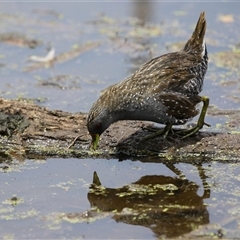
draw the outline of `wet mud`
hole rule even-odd
[[[177,132],[170,135],[165,139],[162,136],[144,141],[143,138],[149,135],[156,128],[151,122],[129,121],[120,121],[112,125],[102,134],[99,147],[97,151],[90,150],[90,146],[91,138],[86,127],[87,113],[70,113],[59,110],[52,110],[29,103],[20,101],[1,99],[0,109],[1,131],[1,150],[2,154],[8,154],[8,152],[20,151],[23,157],[30,158],[41,155],[47,157],[51,156],[60,157],[105,157],[109,157],[115,155],[125,155],[129,157],[135,157],[158,156],[169,159],[181,158],[182,159],[191,157],[198,158],[207,157],[220,160],[238,158],[240,152],[239,148],[240,142],[240,133],[234,129],[239,124],[240,112],[236,111],[215,111],[215,115],[228,115],[233,128],[229,130],[219,132],[210,130],[206,127],[201,131],[195,135],[186,139],[181,139]],[[7,149],[4,145],[7,144]]]

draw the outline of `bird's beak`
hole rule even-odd
[[[97,149],[100,136],[99,134],[91,134],[92,138],[91,147],[91,149],[96,150]]]

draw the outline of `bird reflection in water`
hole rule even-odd
[[[201,178],[204,191],[202,195],[198,194],[199,186],[194,182],[187,179],[181,171],[175,167],[173,163],[164,163],[177,177],[158,175],[147,175],[134,182],[119,188],[110,188],[103,186],[96,172],[93,175],[93,181],[91,185],[87,196],[90,203],[91,208],[83,212],[63,213],[58,217],[62,220],[75,223],[92,222],[105,218],[110,217],[118,223],[123,223],[131,225],[142,226],[151,229],[157,238],[170,238],[179,237],[189,233],[201,226],[209,223],[209,213],[203,199],[210,199],[210,188],[207,183],[204,169],[201,164],[197,165],[200,179]]]
[[[135,182],[120,188],[107,188],[102,185],[96,172],[94,172],[93,181],[88,194],[88,199],[93,209],[100,214],[112,213],[112,218],[117,222],[121,222],[132,225],[144,226],[151,229],[157,237],[166,237],[170,238],[177,237],[190,232],[202,225],[209,223],[209,214],[203,200],[210,197],[210,190],[207,184],[204,170],[201,165],[198,165],[198,170],[204,189],[202,196],[197,195],[199,187],[196,183],[189,180],[172,164],[165,164],[178,176],[174,177],[161,175],[145,175]]]

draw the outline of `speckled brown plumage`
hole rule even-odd
[[[201,97],[198,95],[202,90],[204,77],[207,70],[207,65],[208,61],[207,50],[204,38],[206,29],[205,13],[201,13],[195,29],[191,37],[181,51],[166,54],[155,58],[147,62],[137,71],[131,76],[107,89],[93,105],[88,115],[87,126],[89,131],[93,138],[93,148],[96,148],[96,136],[98,136],[113,123],[120,120],[147,120],[167,125],[167,129],[164,133],[169,131],[172,125],[184,124],[199,113],[195,106],[200,102],[203,101],[205,109],[201,112],[198,129],[192,132],[194,133],[204,126],[204,118],[206,113],[206,109],[208,105],[208,98]],[[186,135],[191,135],[188,131]]]

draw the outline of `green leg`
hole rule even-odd
[[[210,127],[210,125],[205,123],[206,122],[204,122],[208,106],[209,106],[209,98],[204,96],[202,97],[201,98],[202,103],[203,101],[203,106],[196,126],[190,129],[186,130],[185,130],[178,132],[180,135],[185,135],[181,138],[183,139],[188,137],[196,133],[201,129],[202,129],[204,125],[206,125]]]
[[[195,127],[191,128],[192,129],[182,130],[176,131],[177,134],[182,135],[183,135],[182,139],[186,138],[193,135],[203,128],[204,125],[210,127],[210,125],[204,122],[206,114],[209,104],[209,98],[205,96],[201,97],[201,99],[203,103],[203,106],[197,123]],[[142,140],[146,140],[160,136],[164,136],[162,137],[166,138],[170,130],[171,132],[172,130],[172,124],[167,124],[164,129],[159,130],[152,134],[143,138]]]
[[[142,140],[146,140],[160,136],[163,136],[165,139],[168,134],[171,129],[172,131],[172,124],[167,124],[164,129],[161,129],[150,135],[143,138]]]

